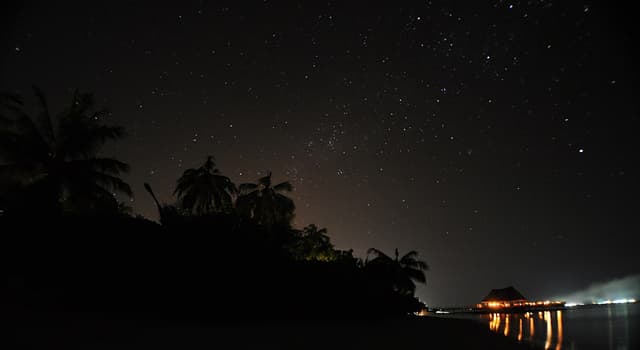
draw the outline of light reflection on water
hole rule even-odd
[[[532,312],[511,314],[497,313],[493,313],[482,316],[489,319],[489,330],[494,332],[503,334],[505,336],[509,336],[511,331],[517,334],[516,338],[518,342],[522,342],[526,332],[530,343],[535,343],[536,328],[544,327],[544,349],[550,349],[555,344],[554,350],[561,350],[563,343],[563,310],[556,311],[551,311],[539,312],[536,317]],[[528,328],[523,328],[523,324],[528,324]],[[513,329],[517,323],[517,332]]]
[[[625,350],[640,349],[640,303],[633,304],[611,305],[539,312],[517,313],[510,314],[502,313],[495,313],[480,315],[474,315],[487,323],[490,331],[505,336],[510,337],[516,341],[532,345],[537,349],[574,350],[596,349]]]

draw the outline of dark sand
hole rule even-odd
[[[9,329],[9,342],[14,344],[3,349],[326,349],[506,349],[529,349],[531,347],[517,344],[512,340],[489,332],[485,327],[468,320],[462,320],[426,317],[407,320],[349,321],[252,321],[214,324],[161,322],[157,321],[105,320],[98,319],[95,315],[81,314],[22,313],[8,320],[4,330]]]

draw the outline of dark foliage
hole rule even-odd
[[[177,195],[182,208],[188,212],[199,215],[203,215],[218,212],[228,212],[232,207],[232,201],[237,192],[235,184],[227,177],[222,175],[216,165],[212,156],[209,156],[202,166],[196,169],[187,169],[178,180],[174,194]]]
[[[295,260],[286,248],[296,236],[293,231],[269,230],[257,225],[244,223],[226,214],[197,218],[167,227],[140,218],[118,217],[57,216],[35,221],[27,217],[1,216],[3,266],[10,266],[2,298],[43,310],[88,311],[117,315],[130,314],[157,319],[187,319],[209,321],[237,319],[318,318],[355,318],[401,316],[416,310],[419,306],[415,298],[381,287],[380,280],[359,266],[356,259],[337,259],[333,261]],[[58,228],[58,233],[52,234],[52,227]]]
[[[117,213],[119,206],[113,194],[119,192],[127,196],[133,195],[130,186],[121,179],[120,175],[129,171],[128,165],[116,159],[100,156],[99,151],[106,142],[120,139],[125,133],[121,127],[106,125],[101,121],[107,110],[94,111],[93,95],[76,92],[68,106],[56,116],[51,115],[45,96],[40,89],[34,88],[36,102],[36,112],[31,115],[26,112],[21,99],[12,95],[1,95],[0,103],[0,202],[5,210],[36,212],[47,210],[95,213],[102,213],[106,211]]]
[[[237,212],[244,218],[248,218],[266,227],[281,226],[289,226],[294,216],[295,206],[294,202],[284,194],[293,190],[293,186],[288,182],[282,182],[272,187],[272,175],[270,171],[267,176],[258,179],[257,183],[246,183],[239,186],[239,196],[236,203]]]
[[[115,315],[134,314],[138,317],[208,321],[238,319],[311,318],[351,318],[401,316],[418,310],[421,306],[414,297],[415,281],[424,282],[425,265],[414,251],[394,260],[377,250],[371,250],[377,256],[365,264],[350,251],[335,250],[326,230],[311,224],[300,231],[291,227],[296,204],[284,194],[294,189],[288,181],[272,186],[271,173],[252,184],[235,185],[217,169],[211,155],[200,168],[186,170],[176,183],[177,204],[160,204],[149,184],[143,184],[157,205],[161,224],[131,215],[131,208],[115,200],[113,190],[131,196],[131,189],[119,177],[129,166],[114,159],[96,156],[102,145],[123,135],[122,128],[101,124],[100,112],[92,113],[92,95],[76,94],[68,108],[55,119],[50,116],[44,96],[37,88],[38,112],[34,118],[24,112],[21,98],[11,95],[0,95],[0,225],[4,284],[0,292],[1,302],[43,310],[88,311]]]

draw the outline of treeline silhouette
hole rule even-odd
[[[271,172],[254,183],[236,185],[217,168],[213,157],[209,156],[200,167],[185,170],[176,183],[174,204],[163,204],[158,201],[150,184],[144,184],[160,215],[160,224],[132,214],[129,207],[116,199],[115,193],[132,196],[131,188],[119,177],[130,168],[118,159],[100,156],[101,146],[124,136],[124,129],[104,123],[107,110],[95,110],[91,94],[74,93],[71,103],[55,117],[50,114],[45,95],[34,87],[36,104],[33,113],[28,113],[21,96],[0,94],[0,225],[5,284],[2,289],[4,307],[59,311],[88,311],[115,315],[129,314],[156,319],[197,319],[202,321],[286,318],[364,318],[408,315],[424,306],[414,297],[416,282],[424,283],[427,266],[414,251],[391,257],[376,249],[370,249],[365,260],[355,257],[352,250],[336,250],[325,229],[312,224],[301,230],[292,227],[296,204],[286,195],[294,190],[290,182],[273,184]]]

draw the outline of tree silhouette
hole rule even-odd
[[[75,92],[70,105],[54,118],[50,114],[45,96],[41,90],[34,86],[35,96],[38,102],[34,118],[25,112],[21,101],[9,95],[3,97],[2,108],[9,112],[4,115],[0,124],[0,181],[12,184],[12,189],[19,193],[16,197],[32,209],[41,206],[49,210],[92,211],[100,211],[108,208],[117,211],[118,204],[114,196],[115,191],[129,196],[133,195],[131,189],[119,176],[129,170],[128,165],[113,158],[99,157],[98,152],[107,141],[120,139],[125,134],[122,127],[104,125],[101,121],[107,110],[93,111],[93,95]]]
[[[172,225],[180,221],[179,219],[182,215],[179,209],[174,205],[161,205],[154,193],[150,184],[145,182],[144,185],[145,190],[148,192],[154,201],[157,207],[160,219],[160,222],[164,225]]]
[[[288,182],[283,182],[271,187],[271,171],[267,176],[260,178],[256,184],[250,183],[241,184],[239,187],[240,194],[236,203],[236,207],[239,214],[243,217],[252,219],[259,224],[269,227],[276,225],[290,226],[292,220],[294,215],[295,205],[293,201],[282,193],[293,191],[293,186]]]
[[[4,93],[0,93],[0,137],[8,137],[7,130],[13,126],[13,118],[9,115],[22,108],[22,99],[18,96],[14,94]],[[4,210],[8,204],[6,196],[10,194],[11,190],[20,187],[20,185],[14,177],[4,169],[4,165],[0,162],[0,209]],[[0,146],[2,142],[0,139]]]
[[[23,104],[21,97],[15,94],[13,94],[2,92],[0,95],[0,126],[5,127],[10,124],[12,118],[8,115],[11,111],[15,111],[19,109]]]
[[[198,215],[204,215],[216,212],[224,212],[230,210],[232,206],[232,198],[237,192],[236,186],[228,177],[221,175],[221,172],[216,167],[213,156],[208,156],[204,164],[200,167],[196,169],[191,168],[184,171],[181,177],[177,180],[177,184],[174,193],[178,198],[183,208],[190,213],[194,213]]]
[[[330,240],[330,238],[327,234],[327,229],[325,228],[320,229],[314,224],[310,224],[303,229],[300,239],[297,245],[295,254],[299,259],[325,261],[332,261],[336,259],[338,254],[334,249],[334,247]]]
[[[152,189],[150,184],[145,182],[144,185],[145,190],[148,192],[154,201],[157,207],[159,214],[162,215],[162,206],[155,195]]]
[[[418,255],[417,251],[410,251],[399,259],[398,249],[395,249],[395,259],[388,256],[380,250],[371,247],[367,252],[367,260],[365,266],[379,274],[387,283],[391,284],[394,290],[404,295],[413,295],[416,287],[415,282],[426,283],[426,279],[424,271],[428,269],[428,265],[423,261],[417,259]],[[375,256],[371,261],[368,258],[369,254]]]

